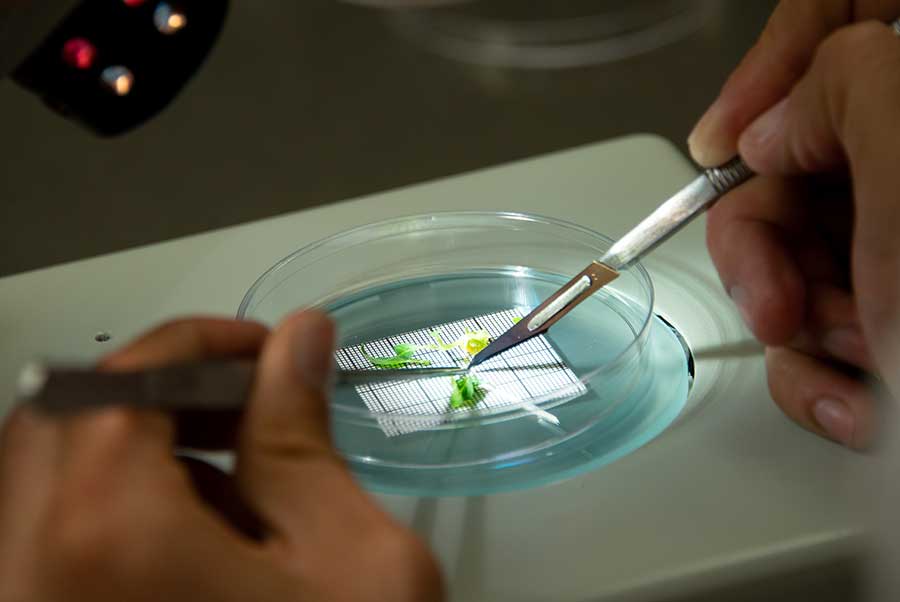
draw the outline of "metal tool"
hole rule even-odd
[[[337,371],[337,384],[353,385],[459,375],[500,353],[546,331],[579,304],[678,231],[725,194],[751,177],[752,171],[738,158],[720,167],[708,170],[672,197],[610,248],[604,256],[590,265],[509,330],[491,343],[473,358],[468,367],[441,367]],[[228,361],[183,364],[137,372],[111,373],[76,367],[58,367],[41,364],[30,365],[21,373],[18,391],[20,398],[50,412],[71,412],[98,406],[119,404],[164,410],[234,410],[243,406],[250,392],[256,367],[252,361]]]
[[[602,258],[593,262],[525,317],[475,356],[468,367],[473,368],[494,356],[545,332],[554,324],[598,290],[618,277],[620,271],[631,266],[710,207],[720,198],[754,175],[748,166],[738,157],[723,165],[706,171],[660,206],[612,246]]]
[[[664,203],[612,246],[604,256],[591,264],[519,322],[492,342],[472,359],[469,368],[475,367],[494,356],[548,330],[551,326],[599,289],[618,277],[619,271],[628,268],[712,206],[717,200],[755,175],[739,156],[719,167],[708,169]],[[900,37],[900,18],[889,24],[894,33]]]
[[[45,411],[56,413],[76,412],[95,407],[118,405],[169,411],[237,410],[244,406],[249,396],[256,369],[255,361],[232,361],[188,363],[135,372],[103,372],[81,367],[56,367],[37,363],[29,365],[21,372],[18,385],[18,395],[21,400],[32,404]],[[466,368],[448,367],[414,369],[338,371],[335,378],[339,384],[355,385],[365,383],[389,382],[466,374]]]

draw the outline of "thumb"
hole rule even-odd
[[[293,530],[290,523],[304,511],[300,508],[311,491],[316,490],[324,476],[335,472],[343,474],[343,466],[333,450],[329,433],[327,393],[333,364],[334,326],[324,314],[309,311],[297,314],[285,320],[267,340],[260,357],[255,385],[241,427],[237,448],[238,456],[235,476],[242,493],[268,526],[278,531]]]
[[[241,450],[255,453],[264,448],[301,456],[331,454],[328,420],[327,396],[332,373],[335,332],[333,324],[326,315],[313,311],[306,311],[291,316],[278,326],[266,342],[260,356],[257,375],[240,440]]]
[[[280,565],[290,569],[305,588],[297,596],[302,599],[391,600],[438,600],[440,575],[427,550],[412,534],[391,518],[359,487],[334,450],[329,433],[327,395],[333,363],[335,337],[334,326],[326,316],[317,312],[304,312],[286,319],[268,339],[261,356],[252,397],[244,418],[238,444],[238,462],[235,476],[242,497],[263,520],[268,551],[279,557]],[[395,571],[385,580],[384,567]]]
[[[863,328],[875,352],[877,362],[884,375],[900,347],[893,334],[900,325],[897,314],[900,297],[900,237],[896,234],[900,219],[900,194],[896,188],[897,168],[896,159],[900,135],[900,42],[889,27],[874,21],[845,28],[834,34],[820,46],[812,65],[788,96],[745,130],[739,141],[740,154],[755,171],[767,175],[784,175],[849,169],[852,178],[855,221],[852,245],[852,278]]]

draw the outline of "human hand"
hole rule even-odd
[[[175,430],[172,419],[160,413],[122,408],[105,409],[64,418],[48,417],[22,406],[9,418],[0,437],[0,602],[211,600],[272,600],[421,601],[442,599],[440,575],[428,551],[407,530],[392,520],[358,487],[330,444],[326,399],[334,337],[332,324],[322,315],[310,312],[288,318],[273,334],[253,323],[218,320],[192,320],[169,323],[102,361],[101,370],[130,370],[184,361],[260,354],[258,375],[236,439],[237,465],[232,488],[263,526],[257,537],[249,536],[202,499],[184,465],[172,455]]]
[[[851,25],[853,20],[876,19],[886,22],[900,15],[900,1],[845,1],[821,0],[806,2],[782,1],[758,42],[726,84],[719,98],[700,122],[689,142],[696,160],[705,164],[720,162],[738,152],[760,176],[722,200],[709,214],[707,236],[709,249],[722,280],[755,336],[766,345],[770,393],[787,415],[806,428],[854,448],[864,448],[871,442],[877,421],[874,396],[865,384],[865,372],[883,374],[896,395],[900,390],[892,380],[899,347],[889,333],[897,333],[900,271],[900,200],[894,177],[900,140],[900,42],[887,25],[873,21]]]

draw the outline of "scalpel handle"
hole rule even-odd
[[[712,206],[717,200],[755,175],[739,156],[722,166],[706,170],[693,181],[666,201],[647,217],[615,243],[599,261],[618,271],[628,268],[692,221],[697,216]]]

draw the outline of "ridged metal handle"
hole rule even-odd
[[[703,172],[720,196],[726,194],[755,175],[752,171],[740,157],[736,157],[727,163],[719,167],[709,169]]]
[[[713,205],[717,200],[752,177],[755,173],[738,157],[719,167],[709,169],[664,203],[612,246],[600,261],[613,269],[621,270],[629,267],[692,221],[697,216]]]

